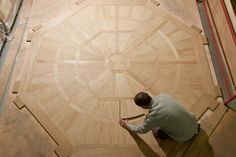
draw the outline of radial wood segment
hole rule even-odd
[[[134,138],[125,130],[118,125],[118,118],[134,116],[145,112],[133,104],[133,96],[140,91],[147,91],[151,95],[156,95],[165,92],[170,94],[190,111],[204,96],[203,108],[207,108],[216,97],[216,91],[211,76],[204,49],[201,35],[197,32],[167,13],[150,1],[142,0],[98,0],[94,1],[84,0],[66,14],[52,19],[35,32],[31,42],[30,54],[25,68],[20,97],[28,109],[55,140],[60,146],[55,150],[63,157],[71,152],[89,157],[89,153],[104,152],[103,156],[115,154],[115,149],[108,150],[109,147],[115,148],[125,154],[132,154],[129,156],[142,156]],[[140,137],[145,143],[159,148],[152,134],[149,133]],[[140,118],[131,122],[139,124],[144,119]],[[133,145],[131,150],[123,149],[129,145]],[[70,143],[68,148],[64,148],[63,143]],[[161,156],[163,152],[159,149],[155,151]],[[194,109],[197,115],[202,113]],[[90,152],[96,146],[101,146]]]

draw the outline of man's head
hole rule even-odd
[[[143,92],[139,92],[134,98],[134,101],[137,106],[138,104],[138,106],[143,108],[146,109],[148,108],[150,103],[152,99],[147,93]]]

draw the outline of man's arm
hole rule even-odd
[[[119,122],[122,127],[130,131],[142,134],[146,133],[152,129],[152,124],[150,119],[149,118],[145,118],[145,119],[143,123],[144,124],[139,125],[135,126],[137,125],[129,124],[127,120],[121,119],[120,122]]]

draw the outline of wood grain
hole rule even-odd
[[[13,86],[12,92],[13,94],[17,94],[19,90],[20,85],[20,81],[15,81],[14,85]]]
[[[65,138],[63,134],[57,127],[49,118],[41,108],[37,106],[37,105],[34,100],[33,101],[31,97],[30,99],[30,94],[26,95],[22,95],[15,100],[15,102],[20,109],[25,106],[32,114],[36,119],[43,127],[55,141],[59,146],[55,149],[55,152],[62,157],[67,157],[71,155],[73,151],[73,146],[67,138]],[[20,104],[25,104],[24,106]],[[23,100],[20,99],[24,98],[23,99]],[[20,98],[21,97],[23,98]]]
[[[23,109],[21,108],[25,107],[24,101],[23,103],[21,99],[20,98],[20,97],[17,96],[15,100],[14,99],[14,103],[19,109]]]
[[[115,146],[135,144],[136,142],[126,131],[118,125],[118,120],[123,117],[128,117],[145,113],[142,109],[136,106],[133,101],[135,94],[140,91],[146,91],[153,95],[166,92],[172,95],[185,107],[189,109],[199,103],[200,99],[205,95],[202,109],[206,108],[211,104],[212,96],[214,98],[215,89],[212,81],[208,64],[206,58],[201,35],[171,15],[167,13],[150,1],[140,0],[136,1],[114,0],[98,0],[96,1],[85,1],[76,6],[75,10],[70,11],[65,15],[56,18],[47,23],[35,33],[31,45],[30,54],[27,58],[28,61],[24,70],[23,85],[21,91],[21,99],[25,101],[26,106],[59,145],[55,152],[62,156],[67,156],[72,147],[78,149],[82,146],[87,145],[81,152],[76,153],[89,156],[84,150],[93,150],[93,145],[106,145]],[[140,136],[146,144],[153,145],[157,144],[151,133]],[[142,123],[143,117],[132,121],[135,124]],[[195,109],[197,115],[205,111]],[[142,152],[137,152],[135,156],[141,156]],[[129,154],[129,150],[121,150],[125,153]],[[69,148],[65,147],[66,143],[70,143]],[[162,154],[159,149],[157,154]],[[201,69],[205,69],[202,74]]]

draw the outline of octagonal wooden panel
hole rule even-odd
[[[59,145],[66,141],[72,144],[76,148],[78,156],[104,156],[113,154],[118,151],[131,156],[142,156],[132,137],[118,125],[119,118],[132,116],[145,112],[133,104],[133,96],[140,91],[148,91],[152,96],[164,92],[169,93],[188,109],[198,102],[199,98],[206,94],[215,95],[215,90],[206,58],[201,35],[178,20],[157,7],[155,1],[137,0],[88,0],[83,2],[64,16],[57,17],[34,34],[27,66],[25,70],[25,77],[20,97],[22,98],[28,108],[55,139],[59,141]],[[141,136],[147,144],[157,145],[151,133]],[[141,122],[142,118],[133,122],[136,123]],[[126,146],[133,147],[127,150]],[[157,148],[160,155],[161,150]]]

